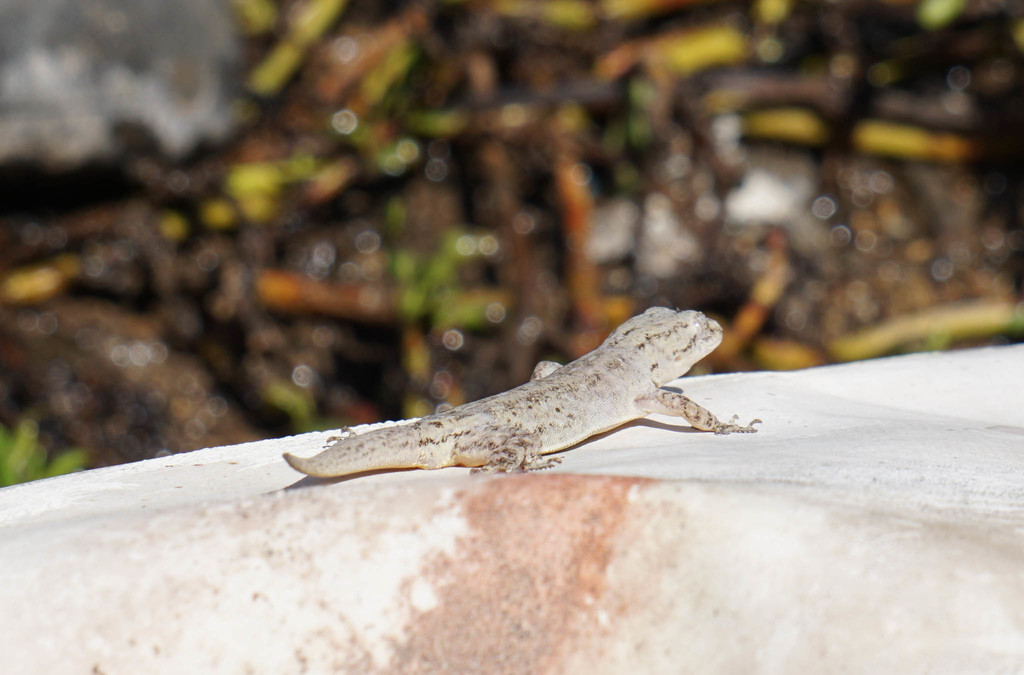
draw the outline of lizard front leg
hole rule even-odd
[[[753,433],[757,431],[753,426],[758,423],[762,423],[760,419],[755,419],[745,426],[736,424],[737,416],[733,416],[729,423],[722,423],[712,412],[680,393],[659,388],[650,393],[637,398],[636,402],[641,411],[645,413],[657,413],[683,417],[696,429],[722,435],[736,432],[741,433]]]

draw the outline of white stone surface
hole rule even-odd
[[[1024,663],[1024,345],[893,358],[791,373],[754,373],[679,380],[681,389],[719,414],[764,419],[759,434],[718,437],[682,429],[671,417],[639,421],[570,451],[559,469],[517,477],[477,478],[464,469],[383,473],[329,483],[301,477],[280,460],[281,451],[313,454],[329,432],[194,452],[0,489],[0,646],[5,672],[351,672],[382,671],[593,672],[652,671],[753,672],[1021,672]]]

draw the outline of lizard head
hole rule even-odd
[[[609,335],[604,344],[621,350],[640,361],[643,367],[649,368],[651,379],[656,386],[661,386],[685,374],[695,363],[714,350],[722,340],[722,329],[718,323],[697,311],[688,310],[678,311],[663,307],[653,307],[623,323]]]

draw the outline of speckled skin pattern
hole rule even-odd
[[[654,412],[684,417],[694,428],[721,434],[755,431],[756,420],[745,426],[719,421],[711,412],[677,392],[659,388],[686,373],[692,365],[714,350],[722,340],[722,327],[699,312],[655,307],[621,324],[597,349],[564,366],[545,361],[537,364],[531,381],[514,389],[404,424],[331,439],[326,449],[309,459],[285,454],[284,459],[299,472],[318,477],[335,477],[375,470],[409,468],[436,469],[451,466],[477,467],[486,472],[544,469],[560,462],[561,457],[545,457],[598,434]]]

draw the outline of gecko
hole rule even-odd
[[[565,365],[543,360],[537,364],[530,381],[514,389],[398,425],[330,439],[322,452],[306,459],[285,452],[284,459],[297,471],[316,477],[336,477],[376,470],[462,466],[489,473],[545,469],[561,462],[561,458],[548,456],[633,420],[657,413],[682,417],[696,429],[720,434],[756,432],[757,418],[746,425],[720,421],[714,414],[677,391],[662,387],[685,373],[698,361],[715,349],[723,339],[720,324],[697,311],[653,307],[619,325],[596,349]]]

